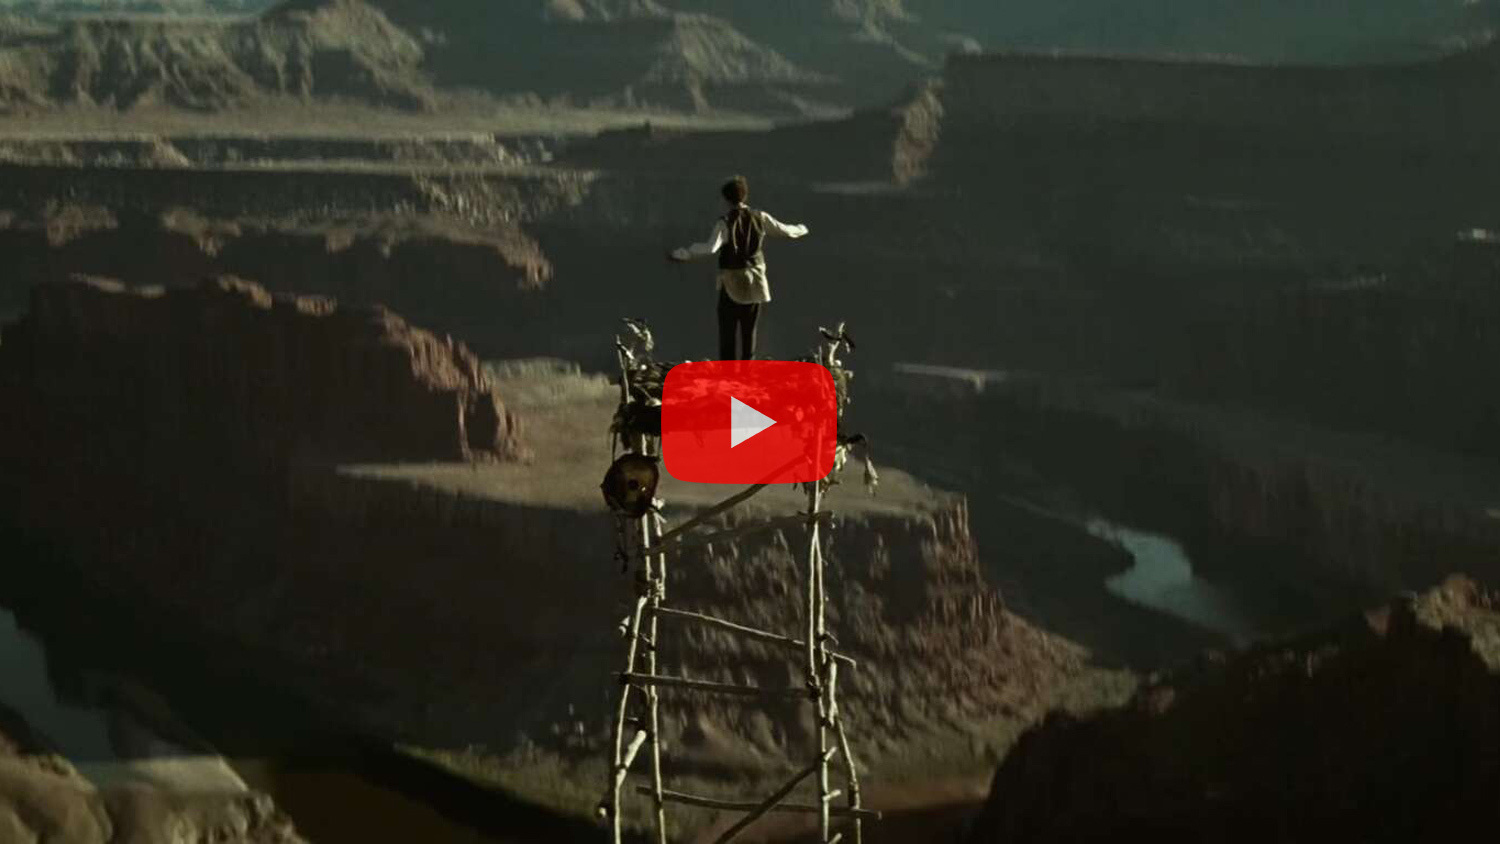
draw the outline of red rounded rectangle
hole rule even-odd
[[[837,443],[837,402],[832,374],[821,364],[780,361],[687,362],[671,368],[665,379],[662,398],[662,450],[666,472],[679,481],[705,483],[797,483],[822,479],[832,471]]]

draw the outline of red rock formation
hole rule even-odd
[[[515,451],[517,430],[476,357],[460,344],[413,327],[383,307],[344,308],[323,297],[273,297],[257,284],[223,277],[189,289],[128,291],[115,282],[90,280],[40,286],[34,291],[30,315],[5,330],[0,366],[14,433],[53,458],[88,463],[90,453],[109,461],[131,453],[156,457],[168,465],[214,460],[259,474],[281,474],[293,460],[436,460],[501,458]],[[100,437],[123,447],[112,451],[88,447]]]
[[[299,677],[320,678],[322,697],[350,697],[350,689],[373,689],[350,707],[377,728],[440,747],[479,743],[501,748],[517,734],[576,761],[598,759],[608,727],[597,702],[622,659],[619,638],[607,622],[618,619],[629,582],[607,555],[611,527],[601,512],[491,500],[360,471],[300,473],[293,481],[294,560],[283,565],[282,601],[265,604],[260,647],[277,649]],[[860,661],[860,667],[840,675],[840,688],[867,762],[880,765],[895,757],[947,751],[924,743],[961,735],[981,754],[989,739],[974,726],[998,717],[1014,725],[1035,719],[1085,668],[1081,650],[1006,611],[999,594],[981,573],[963,499],[945,496],[908,512],[842,514],[829,544],[830,624],[838,633],[840,650]],[[801,622],[794,536],[770,533],[687,551],[672,563],[669,590],[674,605],[774,631],[796,631]],[[671,695],[662,725],[679,772],[754,771],[806,744],[810,710],[799,702],[780,703],[768,713],[719,697]],[[719,631],[673,624],[659,655],[670,674],[783,687],[795,676],[794,654]],[[360,583],[345,587],[348,560],[360,560]],[[337,589],[342,610],[331,614],[323,597]],[[413,578],[413,559],[442,560]]]
[[[1400,601],[1331,634],[1285,645],[1262,647],[1217,667],[1203,665],[1144,687],[1127,707],[1082,720],[1059,714],[1023,737],[995,775],[989,803],[969,838],[970,842],[1185,841],[1430,841],[1467,839],[1492,813],[1494,792],[1500,785],[1500,625],[1494,595],[1485,595],[1469,581],[1457,578],[1419,599]]]

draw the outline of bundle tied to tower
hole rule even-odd
[[[858,770],[838,696],[839,673],[857,669],[855,660],[834,650],[836,641],[828,625],[824,548],[833,514],[824,508],[825,496],[852,457],[864,461],[864,485],[873,494],[878,481],[865,436],[844,432],[843,421],[853,375],[841,358],[855,347],[842,322],[834,329],[820,329],[819,347],[805,360],[825,366],[834,379],[840,425],[833,470],[823,479],[795,485],[806,496],[806,507],[797,512],[749,521],[724,530],[711,527],[719,518],[768,488],[755,483],[668,529],[659,493],[662,388],[672,364],[655,360],[653,335],[642,320],[626,320],[626,330],[615,339],[620,374],[620,401],[609,431],[615,458],[600,489],[615,521],[615,558],[633,577],[634,594],[630,612],[617,625],[626,650],[613,717],[608,781],[596,811],[608,824],[613,844],[624,842],[626,797],[644,797],[653,841],[668,842],[667,804],[714,810],[738,816],[715,840],[728,843],[770,812],[816,814],[820,843],[861,842],[864,821],[880,816],[863,807]],[[660,696],[672,693],[723,695],[757,706],[792,699],[816,711],[816,743],[801,760],[790,760],[795,773],[771,793],[730,800],[668,789],[662,763]],[[763,533],[800,528],[804,533],[800,569],[801,630],[776,632],[668,604],[667,560],[683,551]],[[689,678],[659,662],[658,635],[691,624],[782,649],[802,675],[802,683],[776,688]],[[817,797],[799,801],[793,794],[810,780]],[[835,767],[842,772],[841,788],[833,786]],[[630,783],[639,761],[641,781]]]

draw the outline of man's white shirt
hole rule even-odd
[[[757,304],[771,301],[771,297],[764,258],[746,269],[720,270],[716,278],[716,287],[723,289],[730,299],[740,304]],[[685,261],[713,256],[724,246],[728,239],[728,228],[723,218],[717,221],[708,240],[674,250],[672,254],[675,259]],[[804,236],[809,232],[806,225],[790,225],[782,223],[769,214],[758,209],[751,209],[758,216],[767,237],[773,235],[796,239]]]

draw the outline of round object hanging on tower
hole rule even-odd
[[[606,503],[613,513],[631,518],[641,518],[651,511],[660,477],[660,471],[657,458],[635,453],[627,453],[616,459],[605,475],[601,488]]]

